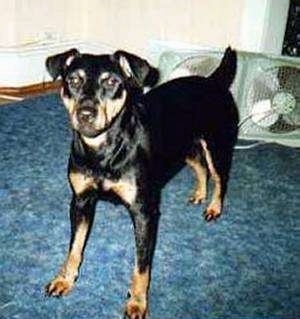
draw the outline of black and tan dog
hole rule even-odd
[[[125,205],[129,211],[134,227],[136,246],[136,260],[128,299],[125,309],[125,317],[132,319],[145,318],[148,307],[148,294],[151,272],[151,264],[155,246],[160,213],[159,208],[161,191],[164,186],[186,163],[193,168],[197,178],[196,188],[191,198],[192,203],[199,203],[205,200],[208,173],[212,177],[214,184],[212,199],[204,214],[207,222],[220,216],[231,164],[233,147],[236,140],[238,117],[236,107],[229,89],[236,73],[236,53],[228,47],[220,65],[210,77],[204,78],[195,76],[177,79],[161,85],[143,95],[143,87],[156,85],[159,73],[144,60],[127,52],[119,51],[111,55],[99,55],[81,54],[75,49],[48,58],[46,62],[47,69],[53,78],[62,77],[61,97],[68,111],[74,134],[69,163],[69,179],[73,194],[70,211],[71,227],[71,237],[68,255],[59,273],[46,287],[46,293],[50,296],[62,296],[70,292],[74,285],[83,259],[83,253],[93,222],[97,200],[108,200]]]

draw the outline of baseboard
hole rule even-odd
[[[51,80],[45,69],[45,60],[48,56],[74,47],[83,52],[88,52],[97,54],[113,52],[113,48],[107,45],[95,42],[76,40],[59,40],[46,43],[38,43],[29,45],[10,48],[0,48],[0,88],[14,89],[22,87],[33,86],[41,83],[45,83]]]
[[[26,86],[20,87],[0,87],[0,98],[6,100],[21,100],[25,98],[32,97],[39,95],[50,93],[57,93],[59,90],[61,82],[59,81],[52,82],[47,82],[34,84]]]

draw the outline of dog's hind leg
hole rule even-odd
[[[193,171],[195,175],[196,179],[196,183],[195,188],[189,198],[189,202],[193,203],[194,204],[199,204],[205,201],[206,200],[207,192],[207,166],[204,158],[202,154],[203,150],[201,146],[200,145],[198,146],[194,146],[198,148],[197,149],[195,148],[193,152],[189,154],[186,158],[186,163]]]
[[[212,195],[212,198],[210,203],[204,212],[204,216],[207,221],[214,220],[221,216],[224,197],[227,189],[227,184],[229,176],[229,172],[231,164],[232,154],[232,147],[227,143],[224,144],[224,140],[221,141],[216,139],[207,142],[201,138],[201,144],[203,148],[207,164],[211,177],[214,182],[214,187]]]

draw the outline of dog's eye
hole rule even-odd
[[[80,85],[82,81],[80,77],[78,76],[72,76],[71,78],[70,76],[68,83],[69,81],[70,86],[75,87],[81,86]]]
[[[118,79],[117,78],[112,76],[113,77],[109,77],[106,81],[106,83],[109,87],[113,87],[118,83]]]

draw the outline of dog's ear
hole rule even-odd
[[[62,75],[67,66],[69,66],[74,58],[80,55],[79,51],[77,49],[73,48],[65,52],[55,55],[51,56],[46,59],[46,66],[47,70],[53,79],[54,80],[55,80],[60,76]]]
[[[155,68],[150,65],[146,60],[128,52],[119,50],[114,53],[113,57],[119,64],[124,74],[129,78],[133,78],[139,87],[152,87],[156,85],[159,79],[159,71]]]

